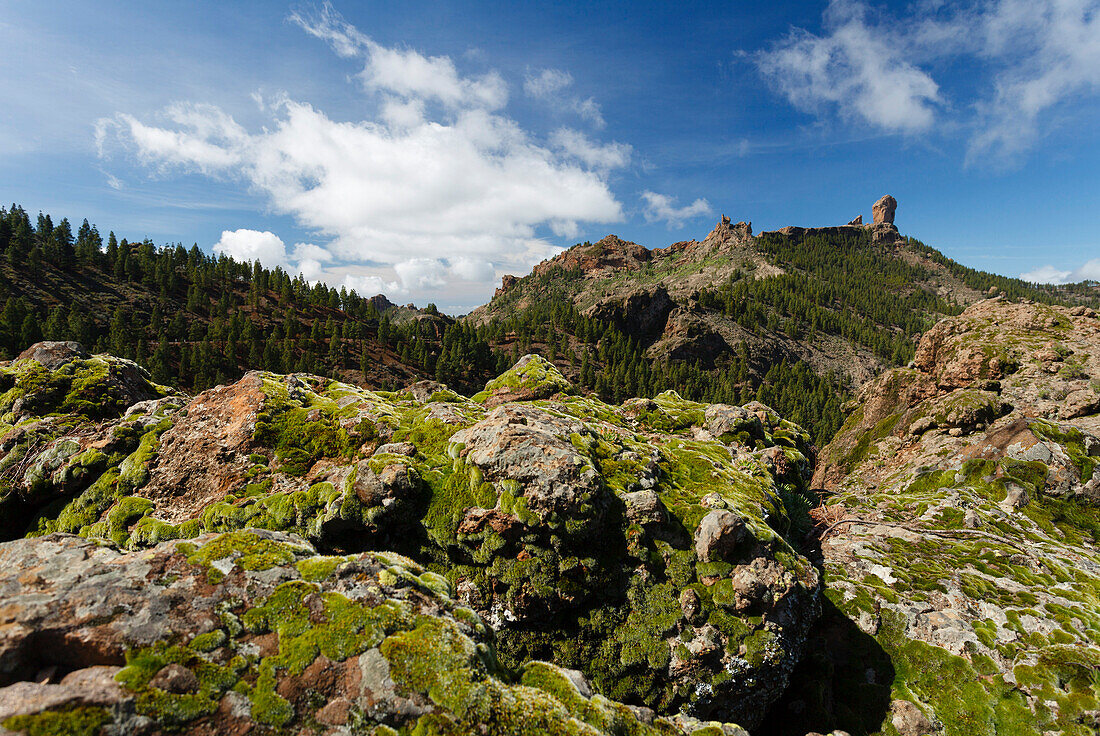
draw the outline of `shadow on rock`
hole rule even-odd
[[[829,600],[823,596],[823,614],[810,634],[808,650],[803,660],[793,672],[786,693],[771,708],[763,723],[753,733],[780,736],[802,736],[808,732],[828,733],[838,729],[857,736],[878,732],[890,710],[891,688],[895,673],[890,657],[872,636],[865,633]]]

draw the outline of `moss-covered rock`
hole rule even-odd
[[[1100,485],[1093,472],[1100,453],[1099,425],[1086,415],[1065,423],[1057,401],[1077,385],[1050,365],[1074,354],[1090,380],[1100,378],[1097,320],[1086,312],[990,299],[939,325],[923,337],[914,368],[891,371],[862,389],[860,405],[828,448],[815,477],[833,492],[820,512],[826,587],[831,605],[817,636],[831,639],[835,655],[809,657],[778,712],[799,708],[798,729],[784,729],[778,716],[769,723],[779,734],[842,728],[852,733],[1032,734],[1037,733],[1087,734],[1096,732],[1100,710],[1100,684],[1094,662],[1100,646]]]
[[[64,467],[88,467],[87,477],[56,503],[39,507],[31,532],[65,531],[135,549],[206,534],[255,528],[298,534],[325,552],[395,551],[417,560],[495,629],[503,666],[518,669],[531,659],[548,659],[584,672],[604,695],[666,714],[678,712],[752,725],[781,690],[803,650],[818,607],[818,571],[797,551],[808,525],[807,483],[814,453],[808,434],[762,405],[710,408],[667,391],[639,411],[576,395],[556,370],[540,358],[526,357],[473,402],[436,385],[431,391],[375,392],[312,376],[250,373],[234,385],[212,389],[181,405],[149,406],[103,426],[92,438],[101,455],[57,450]],[[705,516],[719,512],[737,520],[741,534],[717,554],[698,555],[695,531]],[[229,569],[215,559],[206,566],[209,584],[218,584]],[[679,602],[688,592],[698,601],[689,616]],[[44,461],[39,476],[57,476],[56,461]],[[526,399],[498,405],[503,389]],[[276,714],[284,712],[276,699],[266,699]],[[64,428],[53,441],[67,441]]]
[[[575,393],[575,389],[553,364],[539,355],[531,354],[523,357],[511,368],[503,374],[487,383],[484,390],[473,398],[489,407],[495,406],[511,401],[524,400],[545,399],[560,393]]]
[[[125,553],[75,536],[55,535],[0,544],[0,587],[5,601],[0,651],[0,723],[7,732],[28,734],[179,733],[321,733],[342,728],[351,733],[449,733],[668,736],[687,733],[677,723],[597,695],[581,674],[544,662],[531,662],[517,672],[500,665],[491,632],[477,616],[454,600],[447,585],[408,558],[384,553],[321,557],[304,540],[287,534],[248,530],[162,544],[142,553]],[[59,672],[59,684],[41,680],[40,672]],[[727,733],[743,733],[733,726],[718,724]]]

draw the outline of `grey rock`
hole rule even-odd
[[[44,341],[35,344],[25,350],[17,356],[16,360],[33,360],[50,370],[54,370],[74,360],[87,358],[89,355],[80,343],[72,341]]]
[[[700,560],[713,561],[723,559],[732,552],[747,534],[746,524],[742,517],[727,510],[711,510],[701,521],[694,535],[695,549]]]
[[[642,524],[663,522],[666,518],[666,512],[658,494],[650,489],[623,494],[623,500],[626,505],[626,515],[629,520],[636,523]]]

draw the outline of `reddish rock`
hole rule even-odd
[[[890,195],[885,195],[876,202],[873,206],[873,222],[875,225],[884,224],[893,224],[896,210],[898,204],[896,199]]]

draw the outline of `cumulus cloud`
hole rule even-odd
[[[300,274],[310,281],[328,280],[324,265],[333,261],[333,255],[325,248],[311,243],[297,243],[289,254],[283,240],[273,232],[248,229],[239,229],[232,231],[223,231],[219,240],[212,247],[213,252],[222,253],[239,261],[258,261],[270,268],[278,266],[291,273]]]
[[[298,11],[290,19],[346,58],[360,59],[363,89],[378,104],[376,115],[359,121],[337,120],[309,104],[287,98],[264,101],[263,110],[272,117],[266,126],[250,131],[217,106],[176,103],[149,119],[123,112],[97,122],[97,142],[102,156],[132,155],[165,175],[178,171],[242,181],[267,199],[271,211],[292,216],[297,223],[327,240],[323,248],[279,252],[270,234],[240,231],[218,243],[225,253],[263,252],[266,258],[281,258],[317,279],[380,290],[396,288],[416,296],[466,281],[489,294],[498,272],[524,270],[559,250],[539,235],[543,227],[557,234],[578,233],[581,223],[606,223],[622,220],[622,207],[608,186],[608,173],[629,163],[629,145],[597,142],[580,132],[562,128],[542,140],[500,111],[507,101],[507,88],[497,73],[464,77],[450,58],[379,46],[326,5],[312,12]]]
[[[525,78],[524,91],[529,97],[550,103],[558,107],[568,109],[597,128],[603,128],[606,124],[599,105],[592,97],[584,98],[566,93],[574,81],[572,75],[566,71],[546,67],[536,73],[528,72]]]
[[[709,214],[713,211],[707,199],[698,198],[688,205],[676,207],[676,198],[646,190],[641,195],[644,202],[643,214],[647,222],[665,221],[670,228],[679,228],[683,226],[685,221],[694,217]]]
[[[927,130],[934,122],[935,107],[940,101],[939,86],[930,76],[907,61],[904,47],[895,43],[890,35],[868,25],[866,7],[842,0],[831,3],[825,15],[826,35],[819,36],[800,29],[793,30],[788,36],[757,56],[757,66],[795,106],[812,112],[831,109],[846,117],[857,116],[871,124],[892,132],[913,133]]]
[[[1095,281],[1100,281],[1100,257],[1089,260],[1076,269],[1070,270],[1059,269],[1049,264],[1034,270],[1020,274],[1019,278],[1031,282],[1043,284],[1053,284],[1076,283],[1086,280]]]
[[[566,155],[576,159],[587,166],[599,170],[608,170],[623,167],[629,162],[633,148],[627,144],[616,143],[600,144],[595,142],[581,131],[568,128],[559,128],[550,134],[550,143]]]
[[[281,238],[269,231],[259,231],[248,229],[239,229],[234,231],[223,231],[220,240],[212,246],[215,253],[222,253],[238,261],[250,261],[257,260],[269,266],[286,266],[287,254],[285,245]]]
[[[797,28],[753,57],[758,69],[793,106],[823,117],[836,116],[892,133],[922,134],[943,123],[971,129],[967,158],[969,162],[991,159],[1007,162],[1026,150],[1042,135],[1043,116],[1081,96],[1100,93],[1100,0],[988,0],[946,5],[938,2],[914,3],[905,16],[890,15],[859,0],[831,0],[824,14],[821,34]],[[945,69],[958,62],[969,70],[955,100],[933,76],[931,69]]]

